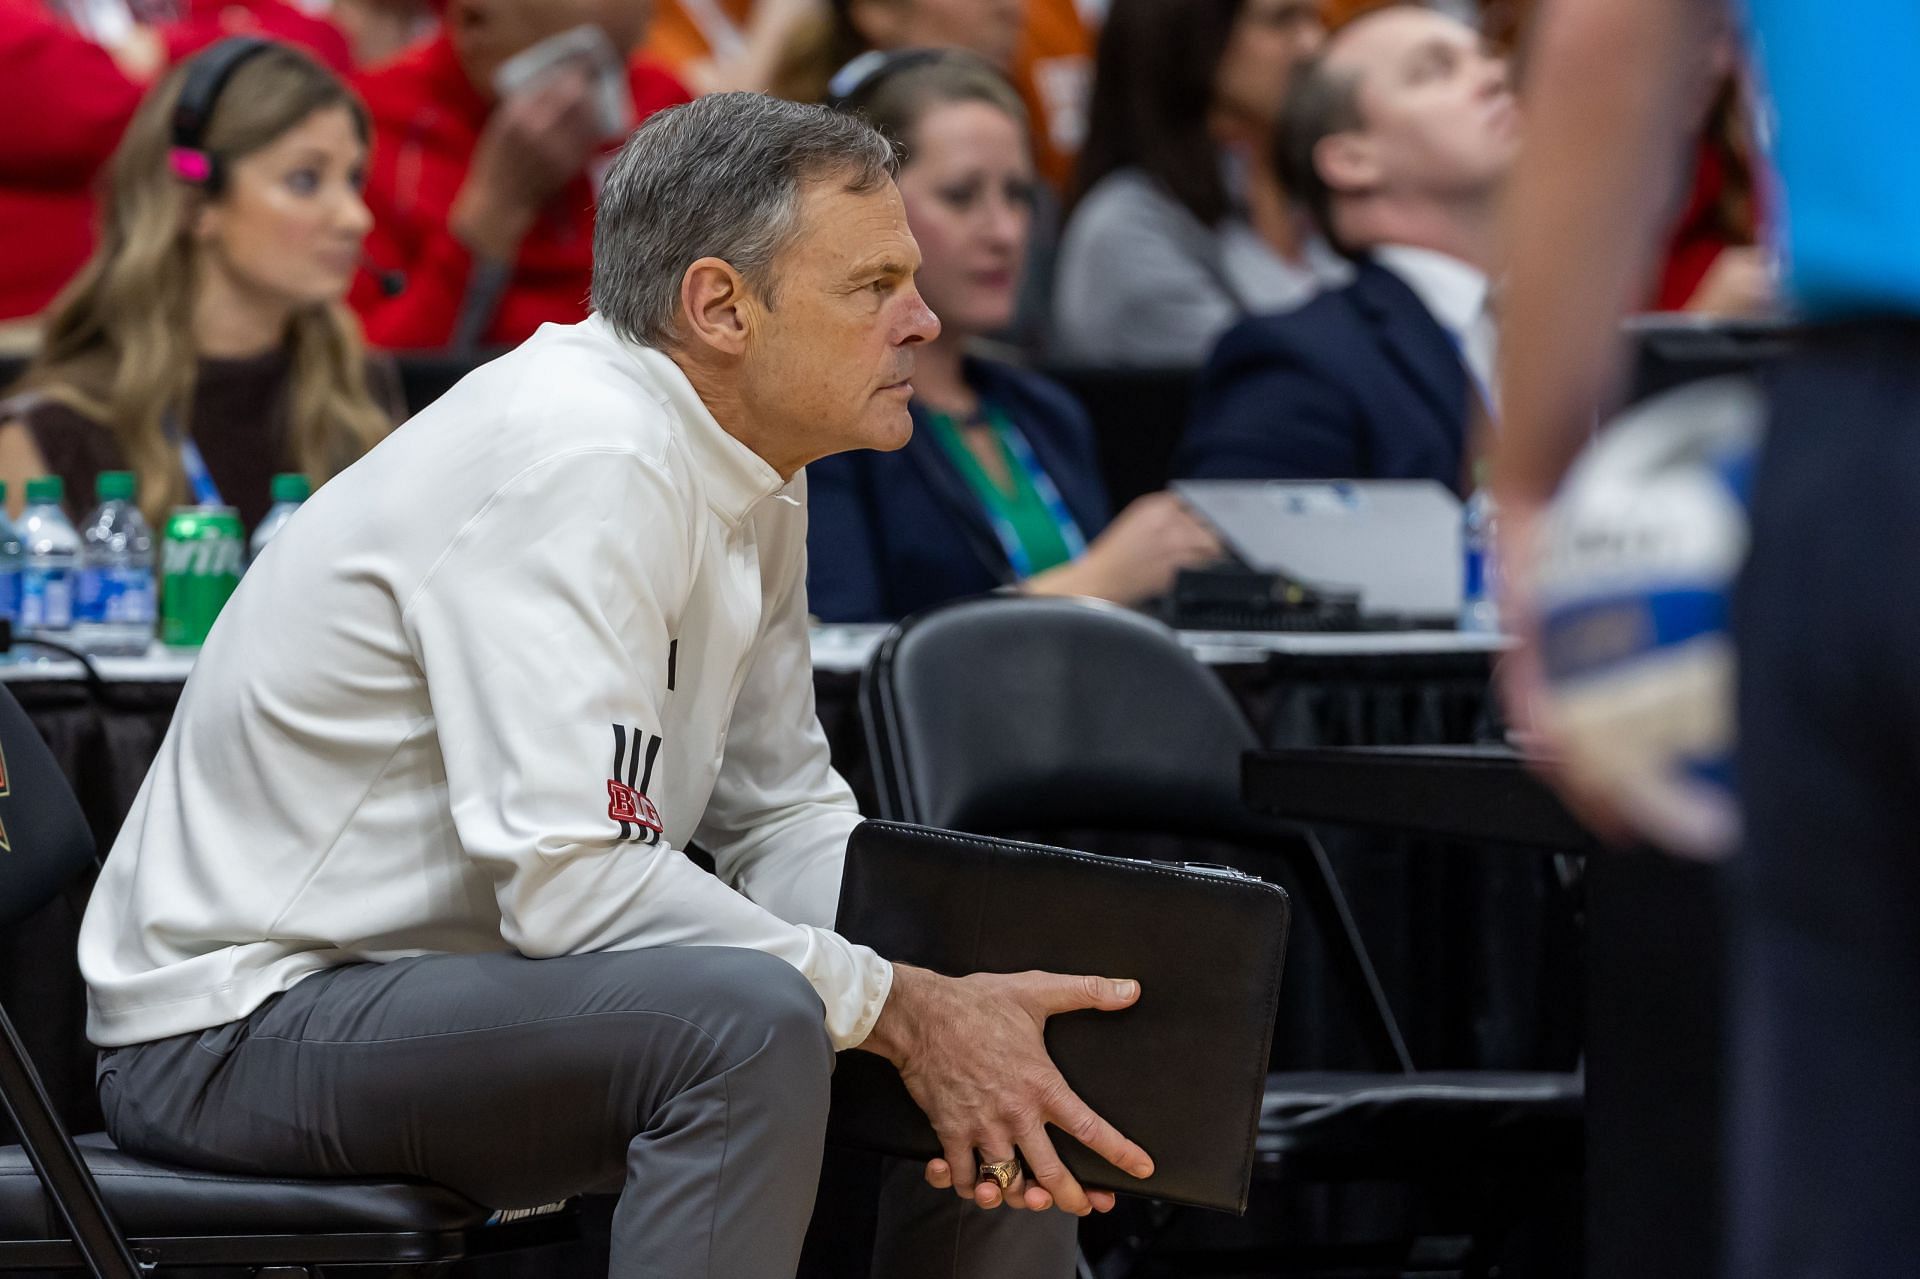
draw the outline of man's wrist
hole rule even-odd
[[[857,1046],[862,1050],[882,1056],[898,1066],[909,1053],[915,1038],[919,1007],[930,982],[937,976],[926,970],[895,962],[890,991],[868,1036]]]

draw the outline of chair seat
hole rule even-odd
[[[417,1181],[366,1179],[310,1180],[226,1174],[157,1163],[118,1150],[104,1133],[76,1138],[83,1158],[98,1182],[110,1212],[128,1236],[359,1234],[443,1234],[484,1226],[493,1212],[446,1188]],[[0,1147],[0,1239],[65,1238],[67,1233],[21,1146]]]
[[[1582,1136],[1584,1081],[1580,1074],[1541,1072],[1439,1071],[1407,1074],[1286,1072],[1269,1075],[1257,1140],[1258,1163],[1269,1171],[1303,1162],[1346,1169],[1354,1173],[1378,1173],[1393,1165],[1409,1170],[1490,1166],[1497,1170],[1523,1158],[1577,1153]]]

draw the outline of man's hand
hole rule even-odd
[[[1045,1129],[1050,1122],[1135,1178],[1152,1175],[1153,1161],[1076,1096],[1048,1057],[1041,1034],[1047,1017],[1084,1008],[1114,1011],[1130,1006],[1139,996],[1137,982],[1046,973],[979,974],[957,979],[897,964],[891,994],[863,1048],[892,1060],[912,1096],[930,1120],[946,1154],[928,1164],[927,1181],[988,1209],[1000,1205],[1037,1210],[1057,1207],[1078,1216],[1113,1208],[1112,1192],[1084,1190],[1060,1160]],[[1017,1177],[1004,1194],[992,1180],[980,1181],[975,1151],[991,1163],[1024,1156],[1027,1174]]]
[[[542,206],[567,182],[583,171],[602,143],[588,73],[569,64],[529,91],[503,99],[491,114],[477,144],[469,172],[451,210],[450,225],[461,241],[482,258],[510,262]]]

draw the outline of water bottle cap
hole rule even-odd
[[[64,497],[64,486],[62,478],[58,476],[40,476],[29,479],[26,486],[26,499],[28,505],[60,504]]]
[[[96,477],[96,500],[102,502],[113,500],[131,501],[137,488],[134,473],[129,471],[102,471]]]
[[[271,481],[270,494],[273,502],[304,502],[311,494],[311,486],[307,476],[301,473],[282,473],[274,475]]]

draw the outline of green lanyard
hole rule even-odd
[[[999,486],[966,442],[959,423],[950,415],[936,412],[928,414],[937,439],[979,500],[1017,579],[1023,580],[1075,559],[1085,548],[1085,540],[1051,477],[1040,466],[1022,432],[995,406],[982,404],[982,413],[997,445],[1012,486],[1010,491]]]

